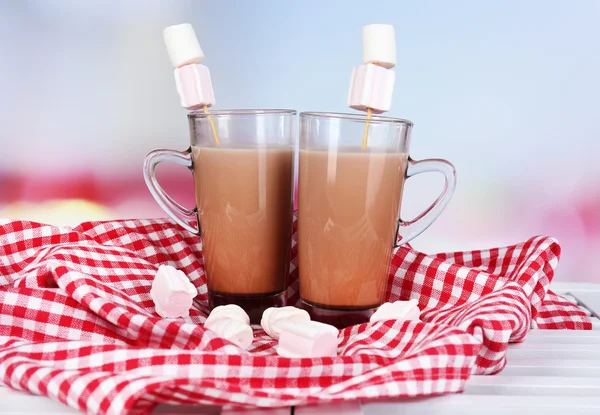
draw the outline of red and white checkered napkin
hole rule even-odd
[[[158,403],[281,406],[315,402],[425,395],[461,391],[470,373],[493,373],[503,369],[507,343],[522,341],[531,325],[546,328],[591,329],[591,323],[582,311],[563,299],[546,291],[559,257],[559,245],[552,239],[539,237],[509,248],[428,256],[403,247],[395,254],[388,294],[390,300],[418,298],[424,322],[383,322],[344,329],[339,358],[301,359],[279,358],[274,352],[274,342],[259,329],[253,346],[247,353],[202,328],[207,295],[200,240],[166,220],[85,223],[70,229],[19,221],[0,224],[0,381],[7,386],[53,398],[90,414],[146,414]],[[152,278],[159,264],[169,264],[183,270],[198,288],[197,306],[186,320],[164,320],[155,315],[149,294]],[[288,295],[292,303],[298,300],[297,273],[294,265]],[[292,265],[296,264],[297,249],[294,245]]]

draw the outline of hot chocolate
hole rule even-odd
[[[299,161],[299,256],[300,296],[305,303],[322,308],[365,310],[379,306],[384,300],[402,193],[408,156],[404,153],[354,149],[350,150],[338,149],[336,153],[325,150],[301,150]]]
[[[252,297],[279,296],[285,291],[289,268],[289,254],[291,242],[292,220],[293,148],[245,149],[230,149],[203,147],[193,147],[193,158],[197,205],[202,233],[204,261],[210,300],[213,306],[231,303],[239,304],[252,314]]]

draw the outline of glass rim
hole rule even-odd
[[[202,110],[198,110],[192,111],[188,114],[188,118],[192,119],[212,117],[246,116],[263,115],[296,115],[298,111],[290,109],[231,109],[227,110],[216,110],[210,111],[206,113]]]
[[[368,120],[366,114],[330,112],[301,112],[299,117],[327,118],[354,121],[364,123]],[[405,125],[411,127],[414,125],[412,121],[406,119],[377,115],[373,114],[369,121],[371,123],[393,123]]]

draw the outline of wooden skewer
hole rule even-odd
[[[367,120],[365,126],[363,139],[362,144],[362,149],[364,150],[367,148],[368,138],[369,129],[370,121],[372,117],[372,109],[368,107],[367,114]]]
[[[220,147],[220,142],[214,121],[210,115],[207,117],[211,127],[214,136],[215,142],[217,147]],[[205,114],[209,114],[208,108],[205,104],[203,108]]]

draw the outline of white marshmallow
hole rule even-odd
[[[261,326],[269,336],[277,340],[284,324],[288,322],[299,321],[310,321],[310,317],[308,311],[291,306],[286,306],[284,307],[273,307],[266,309],[263,313],[261,320]]]
[[[160,265],[151,286],[150,295],[155,305],[155,310],[161,317],[166,318],[188,317],[194,299],[198,293],[196,288],[182,271],[178,270],[171,266],[167,265]]]
[[[287,322],[283,325],[280,334],[277,350],[278,354],[283,357],[292,357],[296,358],[309,357],[333,357],[337,356],[337,350],[339,330],[333,326],[314,321],[299,321],[295,322]]]
[[[235,304],[230,304],[226,305],[220,306],[214,308],[210,313],[204,325],[211,324],[211,321],[217,320],[223,318],[228,318],[236,320],[241,322],[245,324],[250,324],[250,319],[247,313],[239,306]]]
[[[199,63],[203,61],[204,55],[199,43],[193,27],[187,23],[169,26],[163,30],[163,36],[172,65],[176,68],[193,63]]]
[[[370,322],[389,320],[414,321],[419,320],[420,316],[420,310],[416,299],[412,299],[408,301],[398,301],[391,303],[383,303],[378,309],[370,318]]]
[[[250,325],[238,320],[226,317],[222,317],[209,321],[207,320],[204,325],[205,328],[213,332],[219,336],[235,344],[244,349],[248,349],[252,343],[254,338],[252,329]]]
[[[371,24],[363,27],[362,32],[362,49],[363,63],[373,63],[388,69],[393,68],[396,64],[396,52],[395,31],[393,25],[383,24]]]

